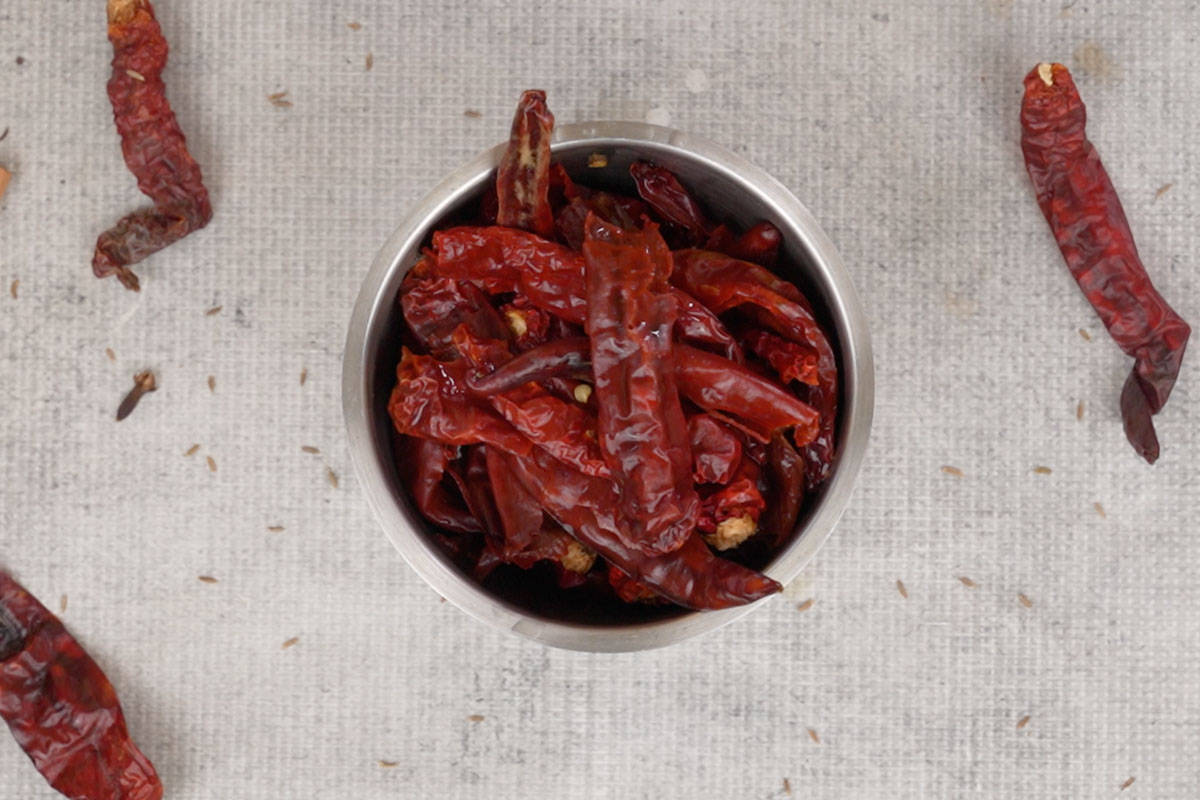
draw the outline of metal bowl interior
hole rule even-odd
[[[715,629],[749,612],[756,604],[716,612],[642,611],[623,619],[584,620],[532,605],[520,596],[488,590],[460,570],[438,547],[399,480],[386,401],[394,384],[399,316],[396,302],[401,281],[433,231],[473,208],[493,175],[504,146],[500,144],[458,169],[423,199],[382,248],[363,285],[353,313],[344,356],[343,405],[351,451],[360,483],[385,532],[412,568],[444,597],[478,620],[548,645],[587,651],[631,651],[663,646]],[[865,316],[837,251],[805,207],[779,181],[722,147],[678,131],[640,123],[598,122],[559,126],[555,133],[553,156],[574,177],[587,185],[633,191],[627,167],[637,159],[649,160],[673,170],[706,207],[742,227],[766,219],[782,230],[785,245],[780,273],[804,290],[834,341],[842,382],[838,432],[839,452],[832,477],[808,503],[791,540],[763,569],[784,585],[797,576],[827,538],[847,504],[866,449],[873,411],[873,365]],[[605,156],[604,167],[588,166],[593,153]]]

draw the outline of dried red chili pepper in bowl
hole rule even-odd
[[[362,288],[348,334],[343,381],[344,414],[359,477],[386,532],[407,560],[438,592],[475,617],[549,645],[610,652],[661,646],[721,626],[796,576],[832,530],[849,497],[867,443],[873,406],[873,369],[864,315],[837,252],[799,201],[767,174],[714,144],[657,126],[599,122],[555,127],[541,92],[523,95],[510,140],[453,173],[420,204],[383,248]]]

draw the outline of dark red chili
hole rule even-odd
[[[0,713],[21,747],[53,788],[73,800],[161,800],[164,789],[151,763],[130,738],[115,690],[102,671],[54,615],[8,574],[0,570]]]
[[[1159,456],[1159,445],[1151,417],[1163,408],[1176,381],[1191,329],[1156,291],[1140,259],[1122,205],[1095,148],[1085,135],[1086,111],[1072,78],[1064,65],[1042,63],[1026,75],[1021,117],[1023,154],[1037,198],[1072,275],[1117,344],[1136,361],[1122,391],[1120,405],[1127,438],[1139,454],[1152,464]]]
[[[116,276],[126,288],[136,291],[139,287],[138,277],[128,267],[209,223],[212,209],[199,167],[187,149],[185,137],[167,100],[161,74],[167,60],[168,47],[148,0],[108,0],[108,35],[115,51],[108,91],[127,166],[137,179],[139,189],[154,202],[153,208],[136,211],[121,219],[114,227],[99,236],[93,259],[93,272],[98,277]]]
[[[550,176],[550,137],[555,119],[546,105],[545,91],[531,90],[523,93],[513,120],[509,146],[498,168],[496,185],[498,202],[497,221],[499,225],[524,229],[545,237],[553,236],[554,220],[549,200]]]

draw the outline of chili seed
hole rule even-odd
[[[476,723],[484,721],[485,718],[484,715],[476,714],[472,714],[467,717],[468,721],[474,722]]]
[[[897,579],[896,583],[896,587],[899,593],[903,598],[908,599],[908,592],[902,580]]]
[[[143,395],[156,390],[156,380],[153,372],[148,370],[134,375],[134,386],[125,397],[119,406],[116,415],[116,421],[123,421],[135,409]]]
[[[318,454],[321,452],[317,447],[306,445],[301,446],[301,450],[306,453],[313,454]]]
[[[1018,730],[1022,729],[1029,723],[1030,719],[1030,715],[1026,715],[1019,720],[1016,724],[1016,729]]]
[[[1119,790],[1123,791],[1133,784],[1136,777],[1130,776],[1125,782],[1120,785]]]
[[[332,488],[337,489],[339,486],[339,482],[338,475],[332,469],[327,467],[327,478]]]
[[[941,466],[941,471],[946,474],[956,477],[963,477],[963,473],[962,470],[956,467],[948,465]]]
[[[817,732],[812,728],[807,728],[808,735],[813,742],[819,745],[821,741]]]
[[[205,316],[214,316],[218,314],[223,310],[223,306],[219,305],[207,309],[204,313]]]
[[[201,448],[199,443],[194,444],[185,451],[183,455],[186,457],[189,457],[195,454]]]
[[[797,605],[797,611],[802,612],[806,611],[811,608],[814,603],[814,598],[809,598]]]
[[[140,73],[134,70],[130,69],[126,69],[125,72],[128,76],[134,80],[141,82],[145,82],[145,77]]]
[[[217,466],[215,460],[211,456],[207,456],[206,459],[209,470],[214,473],[217,471]]]
[[[300,639],[299,637],[293,637],[288,639],[282,643],[281,648],[283,650],[289,649],[298,643]]]
[[[1019,593],[1018,598],[1021,604],[1026,608],[1032,608],[1033,604],[1031,600],[1023,593]]]
[[[608,159],[606,155],[601,153],[591,153],[588,157],[587,166],[590,168],[605,168],[608,164]]]
[[[1033,469],[1034,474],[1042,474],[1047,475],[1052,473],[1051,468],[1044,466],[1038,466]]]
[[[581,404],[586,404],[589,400],[593,392],[593,390],[591,386],[585,383],[581,383],[574,388],[573,393],[574,399]]]
[[[959,576],[958,579],[962,584],[968,588],[977,588],[977,584],[970,578],[965,576]]]
[[[219,581],[214,577],[206,575],[198,576],[198,580],[204,583],[209,584],[214,584]]]

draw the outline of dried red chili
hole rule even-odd
[[[151,763],[130,738],[116,692],[99,667],[50,611],[7,574],[0,570],[0,712],[18,743],[53,788],[73,800],[160,800],[164,789]]]
[[[161,74],[167,59],[168,48],[149,0],[107,0],[108,36],[114,48],[113,71],[107,88],[127,167],[137,177],[139,189],[153,201],[154,207],[130,213],[98,238],[93,259],[93,272],[99,278],[115,275],[126,288],[137,291],[140,283],[129,267],[210,222],[212,209],[199,167],[187,149],[186,141],[167,100]]]
[[[1122,391],[1120,405],[1127,438],[1139,454],[1152,464],[1159,456],[1159,446],[1150,415],[1160,412],[1174,386],[1190,333],[1190,326],[1171,308],[1154,287],[1140,259],[1122,205],[1097,152],[1085,134],[1086,110],[1071,76],[1064,65],[1042,63],[1024,78],[1025,93],[1021,111],[1022,147],[1027,168],[1041,207],[1072,275],[1119,347],[1136,361]]]
[[[676,386],[672,334],[677,308],[667,284],[672,268],[670,251],[652,223],[640,231],[616,228],[592,216],[587,221],[583,250],[586,262],[588,317],[586,323],[599,413],[597,430],[602,452],[619,490],[621,507],[629,524],[621,529],[637,531],[636,541],[626,542],[652,554],[676,550],[691,533],[696,523],[700,502],[691,482],[691,455],[684,415]]]
[[[554,119],[546,104],[545,91],[531,90],[523,93],[513,120],[509,146],[498,168],[496,187],[498,203],[497,220],[498,225],[524,229],[545,237],[553,236],[554,220],[549,201],[550,175],[550,139]]]
[[[694,245],[705,241],[713,227],[704,214],[698,203],[670,170],[644,162],[636,162],[630,166],[630,173],[633,178],[639,195],[649,205],[667,222],[680,228],[688,233]]]

